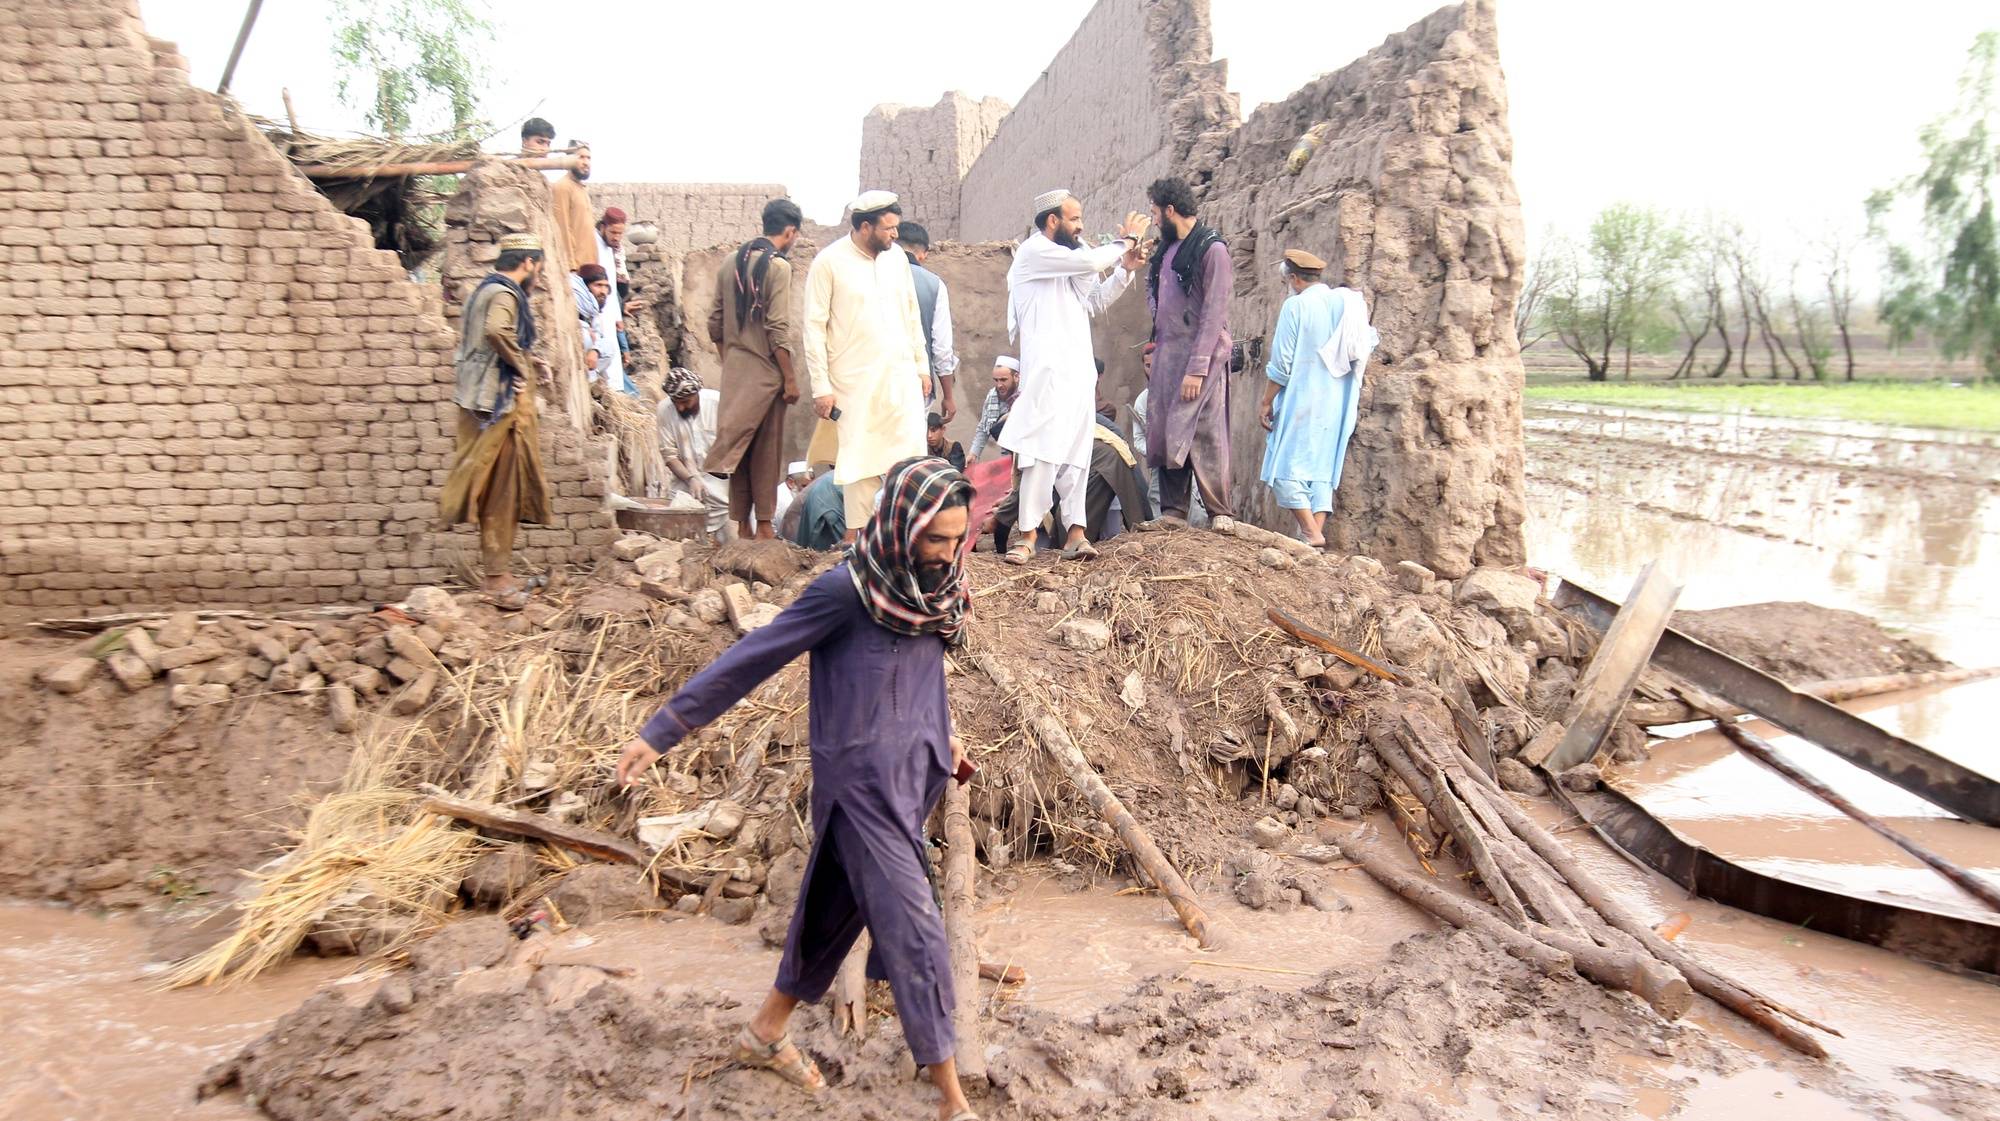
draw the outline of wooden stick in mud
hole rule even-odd
[[[1647,954],[1606,949],[1581,936],[1534,926],[1525,931],[1510,926],[1479,904],[1451,894],[1400,867],[1381,844],[1361,830],[1338,841],[1341,851],[1390,889],[1445,921],[1491,938],[1515,956],[1553,975],[1574,971],[1603,986],[1633,993],[1645,1000],[1664,1020],[1677,1020],[1692,1004],[1692,990],[1685,978]]]
[[[1068,780],[1082,792],[1103,821],[1109,824],[1148,880],[1163,894],[1185,928],[1204,949],[1216,949],[1217,941],[1209,928],[1207,916],[1183,877],[1104,782],[1058,720],[1019,696],[1010,672],[990,653],[973,657],[979,667],[1003,692],[1016,697],[1028,725],[1045,750],[1061,765]]]
[[[829,995],[832,1003],[834,1027],[837,1033],[852,1033],[857,1041],[865,1039],[867,1031],[866,962],[871,946],[870,936],[864,931],[857,939],[838,973]]]
[[[1383,679],[1399,684],[1408,684],[1400,672],[1339,645],[1323,633],[1295,619],[1277,608],[1269,608],[1267,614],[1271,622],[1294,639],[1332,654],[1346,663]]]
[[[1825,1058],[1828,1052],[1817,1040],[1779,1017],[1783,1016],[1836,1036],[1841,1033],[1709,969],[1667,941],[1629,909],[1606,886],[1577,862],[1560,841],[1532,820],[1493,781],[1477,771],[1460,752],[1460,762],[1473,780],[1487,786],[1493,804],[1514,834],[1564,878],[1574,892],[1617,930],[1627,935],[1660,960],[1680,971],[1694,989],[1758,1025],[1789,1047],[1816,1058]]]
[[[1911,690],[1930,689],[1988,679],[2000,675],[2000,666],[1871,676],[1821,681],[1797,687],[1799,692],[1807,693],[1829,702],[1837,702]],[[1706,707],[1691,700],[1645,701],[1635,700],[1627,704],[1624,715],[1626,719],[1648,726],[1683,723],[1716,717],[1734,717],[1744,714],[1743,708],[1720,701]]]
[[[1859,807],[1832,788],[1779,755],[1767,741],[1732,722],[1725,719],[1716,721],[1716,727],[1740,749],[1795,784],[1898,846],[1989,906],[2000,911],[2000,888],[1920,844]]]
[[[566,823],[525,810],[434,793],[419,808],[424,812],[450,817],[493,831],[528,837],[563,846],[601,860],[645,866],[650,858],[638,845],[621,837]]]
[[[1399,732],[1392,742],[1374,742],[1374,749],[1423,802],[1435,821],[1442,821],[1451,832],[1508,922],[1520,928],[1528,922],[1526,910],[1493,857],[1486,834],[1469,820],[1462,803],[1446,789],[1441,776],[1426,775],[1410,749],[1409,742]]]
[[[979,1022],[980,997],[979,986],[980,964],[972,917],[976,907],[974,842],[970,822],[969,797],[965,785],[948,780],[944,801],[943,822],[947,847],[943,871],[944,914],[955,1000],[952,1017],[956,1040],[956,1067],[961,1078],[985,1079],[987,1072]]]

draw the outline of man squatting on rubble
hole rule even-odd
[[[624,749],[616,769],[619,785],[628,785],[684,738],[714,720],[801,653],[810,652],[809,708],[813,842],[774,986],[735,1042],[735,1061],[775,1073],[816,1096],[827,1083],[785,1030],[794,1007],[823,997],[863,928],[873,937],[866,975],[890,981],[908,1045],[942,1095],[938,1116],[949,1121],[975,1121],[958,1082],[950,1011],[956,1007],[945,930],[928,878],[923,825],[964,758],[950,724],[943,656],[961,641],[970,604],[961,567],[972,490],[962,474],[932,456],[900,460],[887,469],[874,514],[845,560],[819,577],[774,620],[750,632],[684,686]]]
[[[478,526],[484,593],[495,606],[516,610],[526,602],[527,589],[508,572],[518,522],[545,523],[550,520],[550,493],[539,454],[537,393],[530,369],[549,379],[548,365],[529,356],[537,337],[527,295],[542,272],[544,252],[539,240],[530,234],[510,234],[501,238],[495,272],[484,278],[467,302],[460,321],[461,338],[455,354],[456,453],[440,498],[440,515],[447,526],[470,521]]]
[[[709,474],[728,478],[729,515],[743,538],[755,536],[767,539],[775,537],[782,470],[785,413],[800,397],[794,362],[797,345],[790,316],[792,271],[786,255],[797,239],[803,214],[790,198],[768,201],[762,212],[762,236],[745,243],[722,261],[707,319],[708,336],[721,355],[720,413],[705,468]]]
[[[809,462],[834,462],[834,482],[842,488],[849,542],[871,515],[888,466],[922,453],[925,445],[925,399],[930,395],[932,379],[925,348],[919,306],[908,257],[896,244],[902,211],[893,192],[868,190],[850,206],[851,234],[818,252],[808,270],[802,345],[816,413],[821,419],[807,456]]]
[[[1016,249],[1008,275],[1008,330],[1019,346],[1021,373],[1019,392],[998,440],[1014,457],[1021,542],[1005,554],[1006,563],[1024,565],[1034,558],[1043,519],[1057,494],[1068,529],[1062,555],[1067,560],[1096,556],[1085,529],[1086,494],[1095,422],[1096,378],[1089,319],[1109,307],[1128,285],[1143,260],[1142,240],[1148,224],[1144,215],[1128,214],[1117,242],[1085,249],[1081,203],[1066,189],[1054,189],[1033,200],[1033,233]]]

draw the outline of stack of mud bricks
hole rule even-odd
[[[1010,107],[996,97],[977,102],[956,91],[945,94],[936,105],[926,108],[895,105],[876,106],[864,119],[860,164],[861,188],[895,191],[902,199],[904,219],[924,224],[934,242],[960,238],[960,182],[1000,127]]]
[[[594,208],[600,213],[610,205],[625,210],[633,222],[651,224],[658,229],[660,247],[682,251],[744,241],[760,234],[762,210],[766,203],[789,194],[781,184],[665,183],[592,183],[588,190]]]
[[[131,0],[9,0],[0,10],[0,468],[0,612],[120,605],[352,602],[387,598],[448,575],[451,559],[436,540],[437,496],[452,456],[451,357],[455,342],[434,292],[409,283],[396,254],[375,249],[364,225],[336,210],[222,100],[193,88],[172,45],[146,38]]]

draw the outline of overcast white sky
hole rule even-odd
[[[1502,56],[1510,87],[1516,175],[1531,237],[1550,227],[1579,231],[1602,205],[1625,199],[1676,209],[1722,208],[1743,217],[1775,247],[1798,242],[1835,222],[1859,229],[1865,194],[1915,167],[1917,128],[1950,105],[1966,51],[1979,29],[2000,26],[2000,8],[1991,3],[1904,0],[1890,7],[1837,0],[1810,6],[1774,0],[1685,0],[1669,5],[1580,0],[1501,0]],[[784,182],[813,217],[832,220],[857,187],[860,120],[878,102],[933,103],[945,89],[1017,100],[1069,36],[1093,0],[1020,0],[904,6],[921,21],[907,31],[881,18],[863,25],[858,4],[780,0],[719,4],[681,0],[591,4],[490,0],[496,34],[485,114],[498,123],[545,115],[568,137],[592,140],[598,180]],[[1214,0],[1215,46],[1246,109],[1283,97],[1315,74],[1335,69],[1438,6],[1437,0]],[[232,87],[251,111],[281,118],[280,88],[289,86],[305,127],[331,132],[361,125],[334,97],[327,0],[267,2]],[[242,0],[139,0],[151,34],[179,42],[198,84],[215,85],[242,15]],[[573,29],[551,24],[564,13],[577,15]]]

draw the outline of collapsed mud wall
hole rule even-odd
[[[904,219],[924,224],[934,242],[960,238],[960,182],[997,132],[1010,107],[1001,99],[990,97],[975,101],[959,91],[947,92],[934,106],[878,105],[863,120],[858,190],[891,189],[901,196]]]
[[[632,221],[650,223],[659,230],[659,244],[668,249],[685,251],[728,239],[747,239],[760,233],[762,209],[768,201],[789,194],[782,184],[605,182],[589,184],[588,195],[597,213],[613,205],[625,210]]]
[[[1476,564],[1505,565],[1523,561],[1522,371],[1512,313],[1523,263],[1523,237],[1492,0],[1470,0],[1435,13],[1338,71],[1259,111],[1227,139],[1222,160],[1207,171],[1202,213],[1230,235],[1237,276],[1230,322],[1239,341],[1267,338],[1286,294],[1277,266],[1284,249],[1303,246],[1329,260],[1329,282],[1353,286],[1366,297],[1382,341],[1366,373],[1360,415],[1339,494],[1331,535],[1341,548],[1389,559],[1414,559],[1455,578]],[[1264,443],[1254,406],[1263,378],[1255,372],[1241,378],[1231,407],[1238,491],[1253,517],[1273,518],[1267,489],[1254,485]],[[1302,133],[1323,124],[1327,137],[1303,169],[1292,175],[1286,159]]]
[[[1225,87],[1226,65],[1212,60],[1207,0],[1100,0],[1000,126],[961,184],[959,237],[968,241],[1021,238],[1033,215],[1026,211],[1036,193],[1065,186],[1083,201],[1087,230],[1110,231],[1127,210],[1144,207],[1144,187],[1156,177],[1182,173],[1196,140],[1237,123],[1237,100]]]
[[[170,44],[147,38],[130,0],[70,0],[0,5],[0,239],[9,282],[0,310],[0,534],[0,610],[126,604],[319,602],[378,598],[444,574],[430,531],[453,440],[443,414],[453,342],[433,294],[407,281],[394,253],[375,250],[365,225],[338,212],[218,98],[189,86],[185,64]]]

